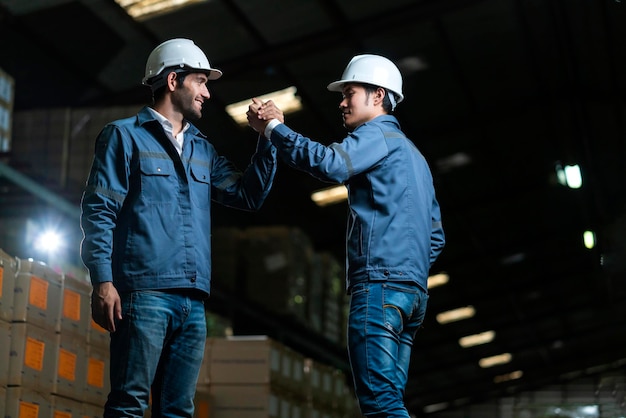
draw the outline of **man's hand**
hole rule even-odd
[[[267,122],[271,121],[272,119],[276,119],[283,123],[284,123],[284,115],[282,111],[278,108],[272,100],[268,100],[267,102],[261,104],[260,108],[259,108],[257,113],[259,118]]]
[[[115,332],[115,320],[122,320],[121,309],[121,301],[118,293],[112,282],[105,282],[94,285],[91,301],[92,316],[95,322],[102,327],[110,332]]]
[[[284,123],[284,113],[270,100],[264,103],[257,98],[252,98],[253,103],[250,105],[246,114],[250,126],[256,131],[263,134],[266,126],[273,119],[277,119],[282,123]]]

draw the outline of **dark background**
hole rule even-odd
[[[221,152],[243,167],[253,151],[255,135],[248,127],[239,127],[223,112],[226,104],[294,85],[305,106],[301,112],[286,117],[290,127],[324,143],[341,140],[345,134],[337,108],[341,95],[326,91],[327,84],[338,79],[351,56],[362,53],[379,53],[397,62],[404,75],[405,100],[396,109],[402,128],[430,162],[441,207],[448,244],[432,271],[449,273],[450,284],[432,290],[425,328],[416,341],[406,403],[414,413],[433,403],[467,404],[602,371],[624,368],[626,334],[625,237],[626,3],[618,0],[264,0],[214,0],[141,22],[133,21],[113,0],[39,1],[0,0],[0,67],[16,78],[14,113],[61,107],[120,106],[148,103],[150,96],[141,83],[146,58],[156,44],[173,37],[191,37],[207,54],[212,65],[224,71],[223,78],[209,85],[212,95],[199,126]],[[304,229],[318,251],[330,251],[343,261],[346,203],[320,208],[309,199],[310,192],[327,185],[281,164],[273,192],[260,212],[252,215],[215,207],[215,226],[288,225]],[[437,313],[469,304],[478,312],[473,319],[442,326],[434,320]],[[557,166],[580,164],[583,178],[582,189],[570,189],[557,182]],[[465,350],[458,345],[460,336],[495,329],[494,342]],[[0,214],[31,209],[33,202],[0,192]],[[512,353],[512,363],[494,368],[480,369],[478,359],[504,352]],[[316,354],[343,360],[344,349],[317,341],[309,347],[323,347]],[[80,183],[58,191],[75,204],[80,200]],[[8,152],[2,160],[30,175],[20,156]],[[598,245],[591,250],[583,247],[582,232],[595,230]],[[494,377],[522,369],[522,379],[494,384]],[[314,338],[300,330],[299,342]]]

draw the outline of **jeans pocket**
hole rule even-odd
[[[400,286],[392,285],[388,283],[383,286],[383,311],[385,327],[393,331],[399,335],[404,331],[405,326],[411,315],[418,291],[416,289]]]
[[[404,319],[402,313],[398,307],[393,305],[385,304],[383,307],[384,323],[385,327],[393,332],[398,335],[402,333],[404,326]]]

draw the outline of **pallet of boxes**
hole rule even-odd
[[[360,417],[344,371],[314,360],[266,335],[208,337],[196,394],[196,418],[345,418]],[[213,246],[221,251],[216,259],[219,284],[230,290],[234,288],[242,289],[245,301],[260,308],[279,318],[284,318],[328,339],[330,344],[344,344],[345,292],[341,266],[327,253],[317,254],[305,232],[295,227],[277,225],[239,229],[215,229]]]
[[[85,417],[101,417],[108,389],[108,355],[101,330],[93,337],[90,312],[90,285],[86,278],[78,279],[54,270],[44,263],[30,259],[19,259],[0,251],[0,280],[2,292],[0,296],[0,355],[4,360],[0,360],[0,399],[4,399],[2,415],[6,418]]]
[[[357,417],[353,400],[343,372],[332,367],[312,360],[266,335],[250,336],[214,337],[207,339],[204,362],[200,372],[196,395],[196,418],[346,418]]]

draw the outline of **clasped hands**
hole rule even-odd
[[[246,112],[248,123],[257,133],[264,134],[265,126],[273,119],[277,119],[282,123],[284,123],[284,116],[282,111],[276,106],[272,100],[264,102],[257,98],[252,98],[253,103],[249,105],[248,111]]]

